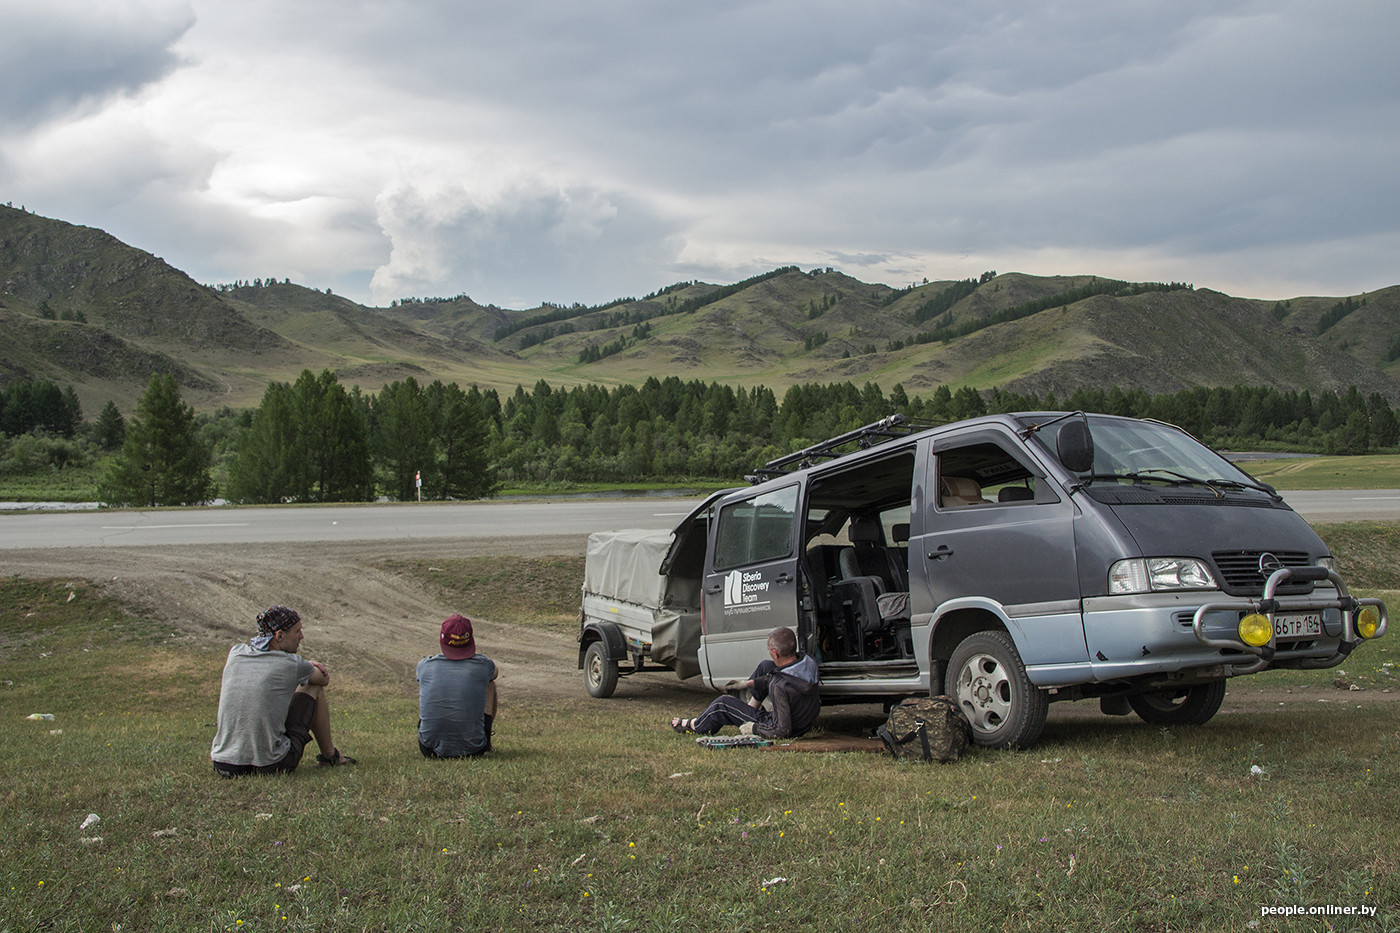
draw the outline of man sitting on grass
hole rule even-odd
[[[769,633],[767,640],[768,659],[760,663],[749,680],[728,685],[734,689],[750,689],[752,699],[747,703],[727,694],[716,699],[695,719],[672,718],[671,725],[676,732],[713,735],[726,725],[738,725],[741,733],[772,739],[803,735],[814,723],[820,712],[819,676],[817,663],[810,655],[798,655],[796,636],[790,628],[780,627]],[[764,709],[763,702],[771,698],[772,710]]]
[[[324,697],[324,687],[330,682],[326,666],[303,658],[296,652],[303,639],[301,617],[292,609],[278,605],[269,608],[257,616],[258,636],[231,648],[223,671],[215,737],[212,744],[211,757],[215,771],[226,778],[255,773],[286,773],[296,770],[309,739],[314,735],[322,752],[316,756],[318,765],[333,766],[356,763],[337,749],[332,740],[329,706]]]
[[[476,757],[492,751],[492,728],[497,709],[497,667],[491,659],[478,653],[471,620],[455,613],[442,623],[439,639],[441,654],[421,659],[416,668],[420,689],[419,747],[422,754],[430,758],[453,758]]]

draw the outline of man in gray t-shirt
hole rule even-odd
[[[421,659],[416,670],[420,691],[420,717],[418,731],[420,750],[425,757],[446,758],[472,757],[492,751],[492,729],[497,707],[496,685],[497,669],[493,661],[477,652],[471,620],[454,614],[443,622],[440,637],[441,654]]]
[[[328,703],[324,700],[324,688],[330,681],[325,665],[303,658],[296,652],[304,636],[299,614],[284,606],[272,606],[257,616],[259,634],[247,643],[236,644],[230,650],[222,676],[216,731],[210,751],[215,771],[226,778],[244,774],[289,772],[298,767],[305,745],[314,735],[322,751],[317,764],[338,765],[355,763],[336,748],[331,735]]]

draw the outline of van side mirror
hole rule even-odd
[[[1095,455],[1092,435],[1086,422],[1082,420],[1076,419],[1067,422],[1061,426],[1057,434],[1056,449],[1059,460],[1066,469],[1075,473],[1083,473],[1092,469]]]

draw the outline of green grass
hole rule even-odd
[[[538,496],[542,497],[564,494],[602,494],[670,493],[679,489],[698,497],[739,484],[740,480],[726,481],[714,478],[693,479],[639,483],[581,483],[567,482],[503,487],[496,495],[517,497]]]
[[[1400,488],[1400,455],[1369,455],[1356,457],[1323,457],[1300,459],[1252,461],[1243,465],[1255,477],[1285,490]],[[19,476],[0,476],[0,501],[49,501],[80,502],[97,500],[96,489],[106,462],[87,467],[67,469],[61,472]],[[657,482],[623,484],[571,483],[511,487],[500,490],[502,496],[542,496],[584,493],[631,493],[674,489],[682,486],[701,495],[726,486],[722,480],[700,479],[693,482]],[[221,468],[214,477],[221,487],[227,481]]]
[[[385,561],[384,566],[413,574],[427,585],[437,588],[449,603],[470,607],[473,615],[486,619],[508,619],[515,623],[576,633],[585,558],[581,554],[543,558],[513,557],[485,557],[423,561]]]
[[[1396,846],[1400,713],[1386,701],[1358,711],[1338,703],[1251,714],[1226,712],[1202,729],[1159,729],[1128,719],[1055,715],[1037,747],[1018,753],[974,752],[950,766],[907,765],[873,754],[700,749],[662,724],[692,700],[628,696],[541,703],[503,687],[495,755],[482,761],[427,762],[416,751],[414,686],[342,671],[331,699],[338,741],[362,763],[342,770],[304,768],[288,778],[221,781],[207,764],[223,649],[193,647],[85,585],[8,580],[0,592],[0,930],[646,930],[1243,929],[1265,905],[1363,905],[1380,908],[1380,919],[1332,918],[1332,930],[1400,930],[1400,858]],[[824,713],[826,731],[857,731],[878,723],[878,709],[856,707]],[[457,582],[482,590],[511,587],[515,578],[452,567]],[[1261,930],[1317,930],[1315,919],[1263,918]],[[1391,656],[1386,640],[1363,648],[1371,660]],[[31,712],[53,712],[53,722],[26,721]],[[81,830],[89,812],[102,822]]]
[[[19,475],[0,473],[0,501],[34,502],[39,501],[70,502],[89,502],[98,500],[97,489],[106,465],[105,460],[83,467],[69,467],[59,471]]]
[[[1346,457],[1337,456],[1254,461],[1243,463],[1243,467],[1254,477],[1284,490],[1292,490],[1400,488],[1400,455],[1378,454],[1373,455]]]

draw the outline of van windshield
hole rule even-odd
[[[1223,457],[1177,428],[1164,424],[1129,419],[1089,416],[1095,454],[1092,471],[1079,474],[1085,481],[1099,482],[1112,480],[1173,486],[1204,486],[1218,491],[1248,489],[1274,494],[1272,490],[1258,483]],[[1037,434],[1036,439],[1054,450],[1055,438]]]

